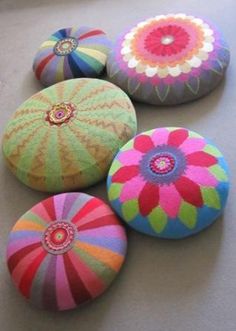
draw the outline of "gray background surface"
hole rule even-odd
[[[173,108],[161,108],[135,103],[140,131],[162,126],[184,126],[212,139],[223,152],[231,168],[232,182],[231,192],[224,215],[212,227],[195,237],[176,242],[159,240],[129,231],[129,248],[125,265],[113,286],[101,297],[91,304],[70,312],[54,313],[37,310],[26,303],[13,287],[5,265],[5,248],[9,231],[17,219],[34,204],[48,195],[30,190],[19,182],[7,171],[1,156],[0,163],[0,307],[0,331],[41,331],[45,330],[116,331],[236,331],[236,208],[235,197],[236,179],[234,175],[236,163],[235,138],[236,67],[235,63],[236,47],[236,0],[217,1],[213,0],[139,0],[52,0],[0,0],[0,134],[11,115],[24,100],[42,88],[31,72],[32,61],[38,47],[51,33],[62,27],[86,25],[103,28],[112,39],[125,27],[135,24],[140,20],[159,14],[183,12],[197,16],[208,17],[220,27],[231,46],[231,63],[225,80],[213,93],[201,100],[185,105]],[[105,183],[101,183],[87,190],[87,192],[106,199]]]

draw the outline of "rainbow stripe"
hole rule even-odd
[[[65,310],[70,309],[89,301],[102,294],[111,283],[119,271],[124,261],[126,252],[127,240],[125,231],[118,219],[109,207],[101,200],[82,193],[66,193],[53,196],[41,202],[28,211],[17,221],[10,234],[7,249],[7,261],[9,270],[16,286],[25,298],[41,308],[56,310]],[[62,230],[62,226],[74,229],[73,238],[68,238]],[[49,232],[53,225],[56,230]],[[44,240],[49,237],[49,244]]]
[[[77,28],[73,27],[59,30],[50,36],[40,47],[35,57],[33,64],[33,69],[37,79],[41,81],[43,85],[48,86],[67,79],[83,77],[96,77],[100,75],[104,69],[110,48],[110,42],[103,31],[101,30],[85,27]]]

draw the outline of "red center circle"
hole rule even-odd
[[[175,165],[175,159],[172,155],[168,154],[159,154],[161,155],[156,155],[151,159],[150,164],[150,168],[152,172],[159,175],[164,174],[166,174],[170,172],[174,169]]]
[[[66,221],[57,221],[59,222],[54,222],[48,226],[44,233],[43,240],[43,244],[45,249],[49,252],[53,254],[61,254],[69,250],[71,247],[73,243],[75,235],[75,230],[74,226],[70,223]]]

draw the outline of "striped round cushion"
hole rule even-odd
[[[19,107],[6,127],[3,139],[3,153],[9,167],[19,180],[30,187],[43,191],[60,192],[89,186],[97,182],[105,177],[111,162],[118,149],[136,133],[136,115],[131,102],[124,92],[112,84],[101,80],[86,78],[70,80],[56,84],[32,96]]]
[[[110,208],[101,200],[82,193],[67,193],[51,197],[39,203],[27,212],[17,221],[10,234],[7,249],[7,263],[14,283],[23,296],[35,305],[45,309],[56,310],[65,310],[74,308],[93,299],[103,293],[117,275],[124,261],[127,242],[125,230]]]
[[[34,59],[33,68],[37,79],[40,80],[43,85],[48,86],[67,79],[83,77],[96,77],[100,75],[104,69],[106,62],[108,53],[110,49],[110,42],[102,30],[86,27],[77,28],[73,27],[59,30],[50,36],[40,47]]]

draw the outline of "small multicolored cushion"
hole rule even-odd
[[[48,86],[67,79],[85,77],[96,77],[100,75],[104,69],[107,60],[107,56],[110,50],[111,45],[105,33],[101,30],[87,27],[76,28],[72,27],[59,30],[50,36],[40,47],[34,59],[33,68],[37,79],[46,86]]]
[[[109,199],[114,210],[133,228],[146,234],[159,237],[176,239],[186,237],[196,233],[211,225],[221,213],[225,205],[228,196],[229,184],[227,165],[221,153],[214,145],[198,134],[183,128],[161,128],[141,133],[127,143],[116,156],[110,169],[107,183]]]
[[[45,309],[56,310],[65,310],[74,308],[95,298],[104,292],[116,276],[123,264],[126,252],[127,240],[125,230],[109,206],[99,199],[83,193],[67,193],[51,197],[39,203],[27,212],[17,221],[10,234],[7,249],[7,263],[14,283],[24,297],[37,306]]]
[[[183,14],[170,14],[157,16],[140,23],[132,29],[123,34],[117,41],[108,59],[107,66],[108,75],[111,81],[120,87],[136,100],[158,105],[172,105],[187,102],[202,97],[215,88],[222,79],[229,63],[230,56],[228,47],[218,30],[214,27],[201,19]]]
[[[100,80],[88,78],[82,78],[65,81],[54,85],[34,95],[23,103],[18,109],[6,127],[3,139],[3,153],[10,169],[23,183],[37,190],[53,192],[60,192],[89,186],[101,180],[106,176],[113,158],[121,146],[136,134],[136,115],[132,104],[126,94],[111,83]]]

